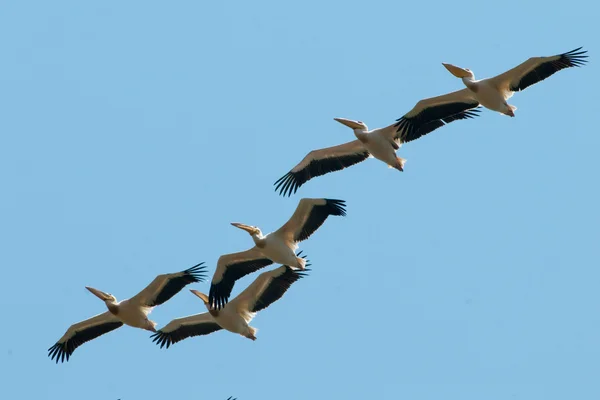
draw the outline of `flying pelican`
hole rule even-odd
[[[106,303],[108,311],[72,325],[60,339],[57,343],[48,349],[50,359],[56,359],[56,363],[67,361],[78,347],[85,343],[120,327],[124,324],[134,327],[156,332],[154,321],[149,320],[148,316],[154,307],[166,302],[190,283],[201,282],[205,280],[203,263],[200,263],[182,272],[159,275],[144,289],[132,298],[118,302],[112,294],[106,293],[94,288],[85,286],[91,292]]]
[[[397,156],[396,152],[403,144],[417,139],[453,121],[473,118],[477,116],[480,110],[475,109],[466,111],[464,110],[438,118],[430,118],[423,120],[420,114],[413,117],[408,114],[396,120],[394,124],[381,128],[370,130],[364,122],[341,118],[333,119],[352,129],[357,140],[331,147],[311,151],[303,158],[301,162],[274,183],[275,189],[280,195],[289,196],[310,179],[352,166],[372,157],[384,162],[390,167],[402,171],[406,160]]]
[[[459,67],[446,63],[442,63],[447,70],[457,77],[461,78],[466,88],[458,91],[421,101],[406,116],[421,118],[426,121],[465,111],[480,105],[508,116],[514,117],[515,106],[509,105],[507,101],[515,92],[520,91],[549,77],[562,69],[583,66],[587,61],[587,51],[581,51],[582,46],[571,51],[557,55],[545,57],[532,57],[514,68],[494,77],[475,81],[475,76],[471,70]]]
[[[205,294],[195,290],[190,290],[204,302],[208,312],[194,315],[173,320],[151,336],[152,340],[162,348],[166,345],[167,349],[171,345],[187,338],[195,336],[206,335],[224,329],[252,340],[256,340],[257,329],[248,325],[257,312],[263,310],[282,297],[294,282],[305,276],[305,272],[293,269],[285,264],[278,268],[260,274],[255,281],[236,297],[226,304],[221,310],[217,310],[210,306],[209,298]]]
[[[248,232],[256,245],[247,251],[223,255],[219,258],[209,292],[209,303],[217,310],[222,308],[227,302],[236,280],[259,269],[274,263],[288,265],[295,268],[304,269],[305,263],[304,258],[294,252],[298,247],[297,243],[310,237],[325,221],[330,215],[339,216],[346,216],[345,201],[332,199],[320,199],[302,198],[299,203],[292,217],[279,229],[264,236],[259,228],[239,223],[232,223],[232,225]]]

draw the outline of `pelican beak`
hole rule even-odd
[[[461,78],[469,77],[470,75],[465,69],[446,63],[442,63],[445,68],[456,77]]]
[[[87,289],[96,296],[100,299],[104,301],[110,299],[110,296],[106,293],[94,288],[88,287],[86,285],[86,289]]]
[[[251,226],[246,225],[241,223],[231,223],[231,225],[232,225],[247,232],[252,235],[255,231],[255,228]]]
[[[190,292],[192,293],[201,299],[202,299],[205,304],[208,304],[209,302],[209,297],[204,294],[196,290],[191,289]]]
[[[363,126],[359,124],[358,123],[357,121],[341,118],[335,118],[333,119],[340,123],[341,123],[346,126],[351,128],[352,129],[363,129]]]

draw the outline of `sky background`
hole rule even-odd
[[[308,1],[297,2],[0,1],[0,182],[0,263],[2,270],[0,349],[0,398],[81,400],[224,399],[234,395],[238,400],[361,399],[461,400],[599,399],[600,355],[600,257],[597,107],[598,6],[588,1],[555,2],[537,1],[472,2]],[[180,271],[204,260],[212,277],[218,256],[250,248],[249,235],[229,225],[234,220],[274,231],[291,216],[301,197],[324,197],[347,200],[347,218],[332,217],[301,247],[313,264],[311,275],[295,284],[280,301],[258,314],[252,324],[259,330],[255,343],[226,331],[187,340],[162,350],[150,341],[148,332],[126,326],[78,347],[68,363],[56,365],[46,353],[71,325],[106,310],[104,304],[83,288],[87,285],[112,293],[120,300],[133,296],[159,274]],[[401,148],[398,154],[408,160],[403,174],[375,160],[307,182],[291,199],[275,194],[272,184],[312,150],[353,140],[352,131],[333,120],[334,116],[362,120],[372,128],[388,125],[411,109],[418,100],[464,87],[441,66],[444,61],[472,69],[478,79],[498,74],[532,57],[558,54],[582,46],[590,52],[588,66],[562,71],[510,99],[518,109],[514,119],[486,110],[478,119],[453,123]],[[150,315],[162,327],[174,318],[205,311],[204,305],[186,289],[208,292],[209,282],[191,285]],[[253,274],[235,284],[234,296],[259,275]]]

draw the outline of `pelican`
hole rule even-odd
[[[494,77],[480,80],[476,80],[474,74],[471,70],[446,63],[442,63],[446,69],[456,77],[461,78],[466,88],[458,91],[420,101],[410,112],[406,114],[407,119],[420,119],[425,122],[474,108],[480,105],[489,109],[511,117],[515,116],[514,112],[517,108],[506,101],[513,96],[514,92],[521,91],[549,77],[562,69],[583,66],[587,61],[587,51],[581,51],[581,47],[565,53],[546,57],[532,57],[514,68]],[[400,127],[402,128],[407,122],[401,120]]]
[[[205,280],[203,262],[192,267],[181,272],[159,275],[144,289],[132,298],[118,302],[113,295],[91,287],[85,287],[93,294],[105,302],[108,311],[72,325],[60,339],[53,346],[48,349],[48,355],[53,361],[56,357],[56,363],[67,361],[78,347],[85,343],[122,326],[123,324],[155,332],[156,323],[147,318],[154,307],[165,303],[190,283],[201,282]]]
[[[275,189],[280,195],[289,196],[310,179],[332,172],[341,170],[373,157],[387,164],[391,168],[403,171],[406,160],[397,156],[396,152],[403,144],[417,139],[447,124],[457,120],[468,119],[476,117],[480,111],[475,109],[466,111],[463,110],[440,118],[431,118],[426,121],[422,121],[418,118],[409,118],[405,115],[394,123],[386,127],[370,130],[364,122],[342,118],[334,118],[334,120],[352,129],[357,140],[331,147],[311,151],[303,158],[301,162],[274,183]]]
[[[232,225],[249,233],[256,245],[250,249],[242,252],[223,255],[219,258],[209,292],[209,302],[216,310],[220,309],[226,304],[236,280],[271,264],[276,263],[290,266],[294,268],[304,269],[306,260],[294,251],[298,248],[297,243],[307,239],[321,226],[330,215],[339,216],[346,216],[345,201],[332,199],[320,199],[302,198],[299,203],[292,217],[279,229],[264,236],[258,227],[233,222]]]
[[[260,274],[256,280],[236,297],[225,305],[221,310],[214,309],[210,304],[208,296],[196,290],[191,290],[192,293],[199,297],[207,308],[208,312],[175,319],[151,336],[153,342],[157,343],[162,348],[166,345],[167,349],[171,345],[187,338],[195,336],[206,335],[224,329],[252,340],[256,340],[257,329],[248,325],[258,312],[263,310],[282,297],[294,282],[305,276],[305,272],[284,265],[273,270]]]

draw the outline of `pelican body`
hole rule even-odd
[[[204,304],[210,315],[221,328],[231,332],[235,333],[252,340],[256,340],[256,335],[257,330],[249,325],[250,321],[254,318],[255,313],[249,311],[244,309],[239,310],[232,306],[227,307],[227,305],[220,310],[216,310],[210,306],[208,296],[196,290],[191,290],[191,292],[203,300]]]
[[[468,92],[463,93],[469,96],[480,105],[489,109],[511,117],[515,116],[514,112],[517,108],[513,105],[509,105],[507,101],[514,93],[507,90],[501,90],[493,79],[488,79],[476,80],[474,74],[471,70],[458,67],[451,64],[442,63],[454,76],[459,77],[467,88]]]
[[[259,249],[263,256],[269,259],[274,263],[292,266],[299,269],[304,269],[304,259],[296,255],[295,251],[297,250],[298,246],[296,242],[291,242],[285,239],[284,237],[273,232],[263,235],[262,231],[257,226],[251,226],[240,223],[232,223],[230,224],[249,233],[253,240],[257,249]]]
[[[102,300],[103,300],[109,312],[121,322],[132,327],[139,328],[155,332],[156,323],[147,318],[153,307],[149,307],[141,304],[133,299],[129,299],[118,302],[114,295],[86,286],[86,289]]]
[[[395,137],[389,134],[388,129],[384,128],[375,129],[370,131],[365,123],[342,118],[335,118],[333,119],[353,129],[354,134],[368,152],[373,157],[387,164],[389,168],[394,168],[399,171],[403,171],[403,167],[406,160],[397,156],[396,153],[400,146]]]

